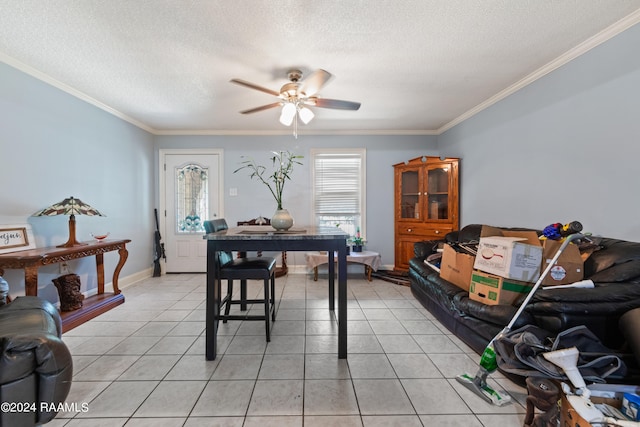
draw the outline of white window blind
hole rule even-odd
[[[342,151],[312,151],[313,161],[314,184],[313,207],[317,225],[324,226],[338,226],[351,235],[355,235],[356,228],[360,228],[363,234],[364,196],[365,192],[364,185],[364,150]]]

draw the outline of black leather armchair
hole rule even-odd
[[[49,302],[38,297],[26,296],[17,298],[13,301],[0,307],[0,395],[3,403],[17,404],[29,406],[29,410],[0,411],[0,426],[29,426],[47,423],[57,415],[56,407],[65,401],[70,389],[73,371],[71,354],[61,338],[62,332],[61,318],[56,308]]]

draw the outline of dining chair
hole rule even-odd
[[[227,295],[221,300],[219,309],[220,313],[224,305],[224,314],[218,317],[225,323],[229,320],[265,320],[266,342],[270,342],[270,322],[275,320],[275,275],[276,259],[272,257],[248,257],[234,258],[231,252],[218,250],[215,262],[219,280],[227,280]],[[264,299],[247,299],[247,280],[263,280],[264,286]],[[239,303],[241,311],[246,311],[248,304],[257,304],[264,303],[264,315],[234,314],[230,314],[230,305]],[[225,219],[214,219],[203,222],[207,234],[227,230],[228,226]],[[233,299],[233,280],[240,280],[240,299]]]
[[[238,221],[237,224],[239,226],[245,226],[249,225],[253,226],[258,225],[267,226],[271,226],[271,222],[270,219],[266,218],[260,216],[260,217],[246,221]],[[275,277],[277,278],[288,274],[287,257],[287,252],[282,250],[281,254],[281,258],[282,262],[281,266],[276,265]],[[262,252],[258,251],[257,255],[258,257],[262,256]],[[246,256],[245,254],[241,256]]]

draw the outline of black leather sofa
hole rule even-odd
[[[545,289],[539,288],[512,329],[532,324],[554,334],[578,325],[585,325],[608,347],[614,349],[625,349],[625,332],[618,327],[621,316],[640,306],[640,243],[608,238],[594,238],[597,247],[584,264],[585,279],[591,279],[596,284],[594,289]],[[526,295],[522,296],[514,305],[486,305],[470,299],[467,291],[441,278],[438,273],[424,263],[425,258],[435,253],[439,245],[445,242],[462,243],[478,241],[482,225],[474,224],[448,234],[441,240],[419,242],[414,245],[415,257],[410,260],[409,276],[412,292],[427,310],[454,334],[479,354],[483,352],[488,342],[508,324]],[[640,324],[635,324],[633,328],[640,329]],[[520,228],[514,230],[531,230]]]
[[[47,423],[56,416],[58,409],[68,396],[72,379],[72,357],[67,347],[61,339],[62,327],[60,315],[53,304],[38,297],[26,296],[17,298],[11,302],[0,306],[0,394],[3,404],[7,407],[0,411],[0,426],[33,426]]]

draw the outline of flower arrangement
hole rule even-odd
[[[351,237],[349,240],[353,246],[363,246],[365,242],[365,241],[362,237],[360,231],[360,227],[356,227],[356,233],[355,237]]]
[[[304,156],[292,154],[288,151],[273,152],[271,159],[272,163],[272,171],[267,176],[267,167],[256,164],[254,160],[250,158],[241,162],[242,166],[234,171],[234,173],[247,168],[251,171],[250,178],[256,178],[261,182],[267,186],[277,203],[277,209],[282,210],[283,191],[286,181],[291,179],[291,174],[293,170],[294,164],[303,165],[298,159],[302,159]]]

